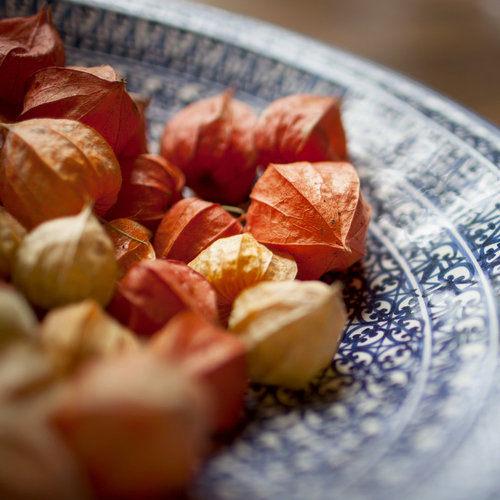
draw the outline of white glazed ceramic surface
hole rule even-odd
[[[247,417],[238,433],[210,459],[188,495],[192,499],[325,499],[330,498],[369,499],[488,499],[500,490],[500,373],[498,367],[500,244],[500,131],[445,98],[367,61],[274,27],[199,5],[167,0],[89,0],[85,2],[51,1],[54,21],[65,42],[69,63],[85,65],[110,64],[128,80],[128,89],[154,97],[149,110],[151,147],[154,152],[164,123],[175,112],[192,101],[234,86],[237,96],[259,111],[275,98],[296,92],[343,95],[343,114],[352,161],[361,175],[363,192],[374,209],[364,261],[341,276],[350,317],[344,339],[330,368],[303,393],[257,387],[248,398]],[[0,0],[0,16],[29,15],[43,3],[30,0]]]

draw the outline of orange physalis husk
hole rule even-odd
[[[218,295],[219,316],[222,323],[225,324],[232,304],[237,295],[244,289],[260,281],[271,280],[287,280],[294,279],[297,273],[297,265],[292,257],[284,254],[276,254],[261,244],[249,233],[219,239],[213,243],[188,264],[205,277],[214,287]]]
[[[182,261],[187,263],[194,259],[199,253],[219,238],[231,236],[243,233],[243,228],[239,221],[230,215],[221,205],[196,198],[186,198],[179,201],[168,210],[157,229],[153,240],[153,244],[158,258],[172,259]]]
[[[211,398],[203,386],[177,366],[172,366],[144,348],[135,352],[104,359],[86,366],[69,384],[68,397],[49,414],[49,421],[75,456],[88,477],[96,498],[138,499],[169,498],[187,485],[199,468],[207,450],[212,417]]]
[[[12,280],[16,287],[34,304],[43,309],[47,309],[91,298],[103,305],[108,303],[114,291],[117,272],[117,266],[112,242],[90,208],[86,207],[78,216],[61,217],[44,222],[28,233],[19,246],[12,270]]]
[[[324,161],[347,160],[347,154],[346,139],[340,112],[340,102],[339,98],[307,94],[297,94],[281,98],[273,102],[263,111],[258,120],[255,129],[255,141],[259,154],[259,164],[265,168],[270,163],[289,163],[301,161],[308,161],[313,162]]]
[[[246,289],[236,298],[229,320],[229,328],[248,348],[248,367],[250,379],[255,382],[295,389],[304,389],[319,372],[331,363],[339,345],[347,318],[345,307],[337,285],[331,286],[319,281],[273,281],[261,282],[250,288]]]
[[[56,217],[74,215],[80,212],[86,204],[93,202],[95,213],[104,214],[114,203],[121,185],[121,171],[113,150],[100,134],[90,127],[77,121],[62,119],[34,119],[11,124],[0,124],[0,197],[6,209],[24,226],[29,229],[42,222]]]
[[[150,335],[159,329],[176,314],[185,309],[191,309],[203,315],[210,321],[217,322],[217,296],[212,286],[206,279],[183,262],[156,259],[154,260],[144,260],[131,267],[125,276],[119,283],[108,310],[113,316],[136,333],[142,335]]]
[[[229,88],[224,93],[192,103],[176,114],[165,126],[161,139],[161,154],[184,172],[187,186],[193,189],[201,198],[220,203],[237,204],[246,200],[256,175],[256,152],[253,140],[253,127],[257,117],[248,105],[233,98],[233,91]]]
[[[43,319],[36,333],[40,344],[51,360],[57,372],[63,375],[69,374],[80,368],[86,363],[132,350],[139,349],[140,345],[134,334],[107,314],[98,303],[91,299],[88,299],[80,302],[52,309]]]
[[[195,378],[200,380],[211,389],[215,403],[215,413],[214,432],[227,431],[234,427],[238,421],[243,408],[244,398],[248,385],[246,362],[246,347],[239,339],[207,320],[202,316],[191,311],[185,311],[177,314],[161,329],[152,337],[148,347],[168,362],[177,363]]]
[[[135,149],[138,144],[140,151],[146,153],[149,151],[148,144],[148,131],[147,110],[152,98],[144,95],[132,92],[128,92],[136,105],[139,112],[140,121],[138,127],[130,140],[130,149]],[[124,153],[129,154],[128,149]]]
[[[150,241],[151,231],[140,224],[130,219],[124,218],[118,218],[104,223],[104,227],[114,246],[115,252],[115,256],[118,266],[118,275],[117,279],[121,279],[133,265],[143,260],[152,260],[156,257],[154,249]]]
[[[0,19],[0,100],[12,104],[20,103],[23,99],[26,80],[36,71],[47,66],[65,66],[65,53],[62,41],[53,24],[50,9],[43,7],[40,12],[32,16]]]
[[[294,257],[298,266],[297,279],[317,279],[330,270],[343,270],[362,258],[365,253],[365,243],[371,211],[369,204],[365,202],[360,190],[360,180],[353,166],[345,162],[299,162],[291,164],[270,164],[255,186],[251,194],[252,201],[248,209],[246,230],[252,233],[257,240],[267,246],[288,253]]]
[[[20,243],[26,234],[26,230],[4,207],[0,206],[0,279],[6,279],[10,277],[12,267],[16,251]]]
[[[183,174],[177,167],[158,155],[148,154],[144,154],[134,157],[129,157],[121,160],[122,176],[122,184],[116,204],[106,214],[107,218],[130,218],[151,229],[156,227],[170,206],[181,198],[185,180]]]
[[[112,147],[116,155],[136,155],[146,151],[145,144],[141,144],[134,138],[135,144],[130,143],[141,124],[141,115],[137,106],[126,90],[125,82],[109,65],[95,68],[75,67],[49,67],[38,71],[29,79],[19,120],[38,118],[65,118],[79,121],[96,129]]]

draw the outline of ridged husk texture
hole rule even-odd
[[[62,119],[34,119],[11,124],[0,124],[0,198],[8,211],[24,226],[29,229],[44,221],[57,217],[78,214],[87,203],[94,203],[94,210],[102,216],[115,202],[121,185],[121,171],[113,150],[100,134],[90,127],[77,121]]]
[[[33,304],[46,309],[92,298],[102,305],[106,305],[110,299],[114,290],[117,273],[117,266],[112,242],[90,209],[86,208],[79,215],[59,218],[44,223],[34,229],[25,237],[18,250],[12,273],[13,282]]]

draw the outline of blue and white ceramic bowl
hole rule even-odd
[[[154,151],[165,120],[188,103],[234,86],[237,96],[259,110],[278,97],[293,93],[342,94],[343,113],[352,161],[360,173],[364,194],[374,209],[364,261],[342,277],[350,317],[343,341],[331,367],[305,392],[259,389],[248,400],[248,418],[238,435],[211,458],[187,496],[194,499],[401,499],[488,499],[500,491],[500,373],[499,369],[500,221],[500,130],[430,90],[364,60],[285,31],[203,6],[168,0],[59,0],[52,3],[54,21],[65,42],[69,63],[84,65],[110,64],[128,80],[128,89],[154,97],[149,109],[151,146]],[[0,16],[28,15],[37,11],[43,2],[34,0],[0,0]]]

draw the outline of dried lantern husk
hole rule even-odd
[[[183,199],[174,204],[167,212],[160,223],[155,233],[153,244],[158,258],[178,260],[188,263],[194,259],[199,253],[219,238],[227,237],[243,233],[243,228],[240,222],[232,216],[219,204],[210,202],[193,197]]]
[[[199,197],[211,201],[229,204],[237,204],[246,200],[256,175],[256,152],[253,139],[253,128],[257,117],[249,106],[233,97],[233,91],[229,88],[224,93],[194,102],[181,110],[167,123],[162,134],[160,154],[179,167],[185,173],[187,186],[194,190]]]
[[[40,68],[51,66],[65,66],[65,53],[62,41],[52,22],[51,12],[50,8],[43,7],[38,13],[28,17],[20,17],[0,19],[0,100],[10,103],[19,103],[23,100],[25,84],[30,75]]]
[[[21,341],[13,342],[0,351],[0,402],[9,401],[25,400],[43,393],[49,389],[57,379],[57,373],[50,359],[33,340]]]
[[[45,410],[40,410],[38,402],[29,401],[21,404],[7,404],[3,401],[0,416],[0,491],[3,499],[30,500],[92,500],[92,496],[87,482],[74,458],[55,431],[48,426],[44,419]]]
[[[86,204],[93,202],[96,213],[103,215],[115,202],[121,185],[121,174],[120,167],[112,149],[100,134],[90,127],[77,121],[62,119],[34,119],[11,124],[0,124],[0,132],[3,136],[3,146],[0,150],[0,197],[6,209],[24,226],[29,229],[44,221],[57,217],[78,214]]]
[[[340,99],[336,97],[307,94],[294,94],[275,100],[260,115],[255,128],[255,141],[259,154],[259,164],[265,168],[270,163],[289,163],[301,161],[317,162],[324,161],[347,160],[346,138],[340,112]]]
[[[173,367],[146,351],[141,351],[107,359],[87,366],[71,384],[70,397],[52,413],[50,421],[74,454],[85,471],[98,498],[136,499],[141,498],[164,498],[184,487],[198,470],[207,447],[208,434],[211,424],[211,400],[204,388],[177,366]]]
[[[0,279],[8,279],[10,276],[15,254],[20,243],[26,234],[26,230],[4,207],[0,206]]]
[[[130,157],[121,161],[122,175],[122,185],[116,202],[106,215],[107,218],[130,218],[151,229],[155,229],[158,224],[170,207],[181,198],[185,180],[183,174],[177,167],[158,155],[150,154],[143,154],[135,157]]]
[[[191,261],[188,265],[205,277],[213,286],[218,294],[218,303],[220,319],[225,324],[232,304],[237,295],[244,289],[260,281],[269,280],[287,280],[294,279],[297,273],[297,265],[292,257],[282,254],[276,254],[261,244],[249,233],[244,233],[239,235],[218,239]]]
[[[185,309],[191,309],[205,316],[209,321],[217,322],[217,298],[216,293],[212,286],[206,279],[183,262],[159,259],[153,260],[144,260],[131,267],[123,279],[118,283],[117,288],[111,302],[108,307],[109,313],[137,334],[148,336],[152,334],[158,330],[177,313]]]
[[[116,321],[104,311],[98,303],[91,299],[53,309],[43,318],[37,333],[40,345],[50,358],[55,368],[60,374],[65,375],[79,369],[86,363],[110,356],[121,354],[130,350],[139,349],[140,345],[133,333]]]
[[[369,204],[364,200],[360,188],[360,181],[356,171],[350,163],[342,162],[298,162],[284,165],[271,164],[257,182],[251,194],[252,201],[248,209],[246,229],[260,242],[274,250],[283,251],[293,256],[298,266],[297,279],[317,279],[327,271],[346,269],[365,255],[365,244],[371,210]]]
[[[262,282],[245,290],[236,298],[229,320],[229,329],[234,333],[248,346],[248,367],[250,379],[255,382],[293,389],[304,389],[316,375],[331,363],[341,338],[346,320],[345,307],[337,286],[331,286],[319,281],[294,281],[274,281]]]
[[[94,299],[102,305],[106,305],[113,294],[117,273],[117,266],[112,242],[88,206],[79,215],[59,218],[44,222],[30,232],[24,239],[18,249],[12,273],[13,282],[33,304],[45,309],[55,307],[90,298]]]
[[[231,430],[240,419],[244,403],[244,398],[248,385],[248,378],[246,364],[246,347],[237,337],[208,321],[202,316],[191,311],[183,311],[174,316],[165,326],[155,333],[148,345],[153,351],[170,363],[177,363],[190,374],[203,382],[212,392],[215,408],[214,432]]]
[[[23,120],[38,118],[62,118],[76,120],[92,127],[99,132],[112,148],[117,156],[126,155],[137,155],[147,151],[144,138],[131,142],[142,123],[141,113],[133,99],[127,92],[125,79],[121,78],[110,65],[89,68],[76,66],[60,67],[50,67],[42,69],[33,74],[27,83],[22,111],[18,119]]]
[[[136,105],[139,112],[139,125],[129,142],[129,146],[125,151],[124,157],[131,154],[131,152],[135,149],[145,153],[149,153],[148,140],[148,129],[147,110],[152,99],[151,97],[133,92],[128,92],[128,93]]]
[[[127,218],[118,218],[104,223],[104,227],[114,246],[118,269],[117,280],[122,279],[130,268],[138,262],[142,260],[154,260],[156,256],[154,249],[150,241],[151,235],[151,231],[137,222]]]
[[[11,285],[0,282],[0,351],[5,347],[16,341],[33,339],[38,322],[36,315],[25,297]]]

